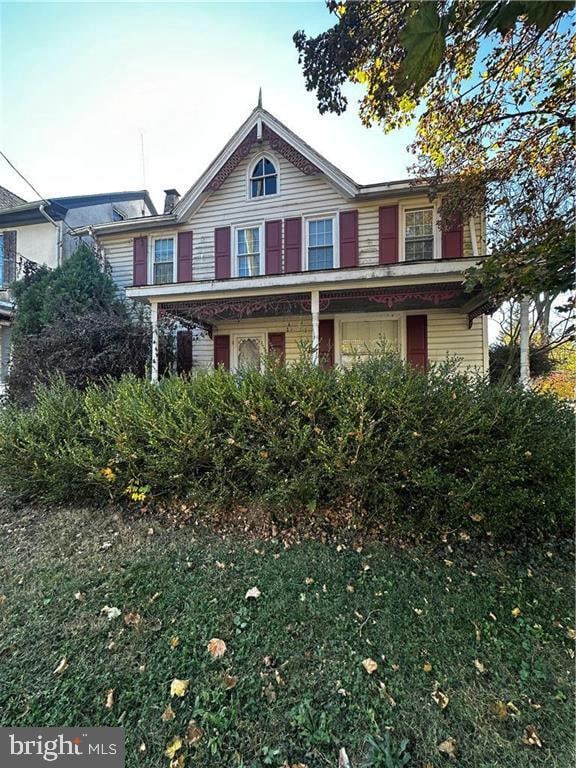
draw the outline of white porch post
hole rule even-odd
[[[154,384],[158,382],[159,374],[159,349],[158,326],[158,306],[157,302],[151,302],[151,314],[152,336],[151,367],[151,380]]]
[[[312,291],[311,294],[312,329],[312,362],[315,366],[319,364],[319,344],[320,340],[319,335],[319,308],[320,304],[319,299],[319,291]]]
[[[529,327],[529,317],[530,303],[528,298],[522,298],[520,302],[520,384],[524,387],[528,387],[530,383],[529,344],[529,338],[530,334]]]

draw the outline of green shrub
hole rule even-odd
[[[427,375],[413,370],[391,355],[363,362],[350,370],[327,371],[304,362],[284,368],[271,364],[264,373],[248,372],[240,378],[222,371],[200,373],[191,378],[166,378],[158,386],[132,376],[78,393],[59,380],[51,388],[39,387],[36,405],[26,412],[10,405],[0,416],[0,483],[15,498],[44,502],[75,502],[81,500],[187,501],[202,505],[259,504],[292,516],[295,522],[316,507],[347,505],[366,521],[417,532],[462,529],[489,532],[500,539],[521,532],[552,531],[569,525],[572,510],[573,438],[571,410],[550,395],[496,386],[460,374],[452,363],[433,366]]]

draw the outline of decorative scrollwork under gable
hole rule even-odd
[[[305,175],[313,175],[321,172],[319,168],[290,144],[283,139],[265,124],[262,126],[262,140],[268,143],[272,149],[287,160]],[[244,159],[248,157],[253,146],[258,143],[256,126],[254,127],[232,154],[224,163],[204,188],[204,191],[215,191],[221,188],[225,181]]]

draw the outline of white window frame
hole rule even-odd
[[[342,324],[346,322],[389,320],[398,321],[398,351],[402,360],[406,360],[406,323],[405,318],[408,313],[404,311],[398,312],[379,312],[357,313],[343,313],[333,317],[335,321],[334,341],[335,347],[335,363],[342,366],[342,360],[341,345],[343,337],[343,333]],[[322,319],[329,319],[330,316],[321,315]]]
[[[340,267],[339,236],[339,216],[337,212],[332,211],[326,213],[310,215],[303,218],[303,225],[304,229],[302,239],[304,244],[303,263],[303,271],[323,272],[328,270],[310,270],[309,265],[309,223],[311,222],[332,219],[333,243],[333,262],[332,269],[336,269]]]
[[[251,338],[258,338],[262,345],[261,371],[268,348],[268,332],[265,330],[256,330],[252,331],[248,330],[246,331],[237,331],[230,333],[231,339],[231,368],[232,372],[239,372],[238,364],[239,344],[242,339]]]
[[[263,221],[234,225],[232,229],[233,241],[231,244],[231,255],[232,259],[231,272],[231,276],[240,278],[238,266],[238,254],[237,250],[238,242],[238,231],[248,229],[254,229],[258,228],[260,231],[259,235],[260,247],[258,270],[258,275],[252,277],[261,277],[264,275],[265,255],[265,226]],[[242,277],[241,279],[254,279],[252,278]]]
[[[399,261],[409,263],[420,263],[417,261],[407,261],[405,249],[406,239],[406,213],[410,211],[416,211],[426,209],[432,209],[433,229],[433,256],[432,260],[440,260],[442,257],[441,248],[442,244],[441,239],[441,231],[438,226],[438,205],[437,201],[431,202],[425,198],[417,200],[411,200],[401,204],[400,209],[400,228]]]
[[[149,238],[150,243],[148,257],[148,265],[149,285],[169,285],[177,282],[177,251],[178,239],[175,234],[158,234]],[[154,263],[155,265],[155,243],[159,240],[165,240],[170,238],[173,242],[173,271],[171,283],[164,284],[155,282]]]
[[[255,157],[248,165],[247,169],[246,188],[246,194],[247,200],[257,203],[266,200],[270,200],[280,195],[280,164],[276,155],[271,152],[262,152]],[[265,195],[252,197],[251,192],[251,184],[253,172],[258,162],[263,159],[267,159],[272,162],[276,170],[276,178],[277,182],[276,187],[276,193]]]

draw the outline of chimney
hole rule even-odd
[[[174,208],[177,204],[180,198],[179,192],[175,189],[168,189],[164,191],[165,195],[164,210],[163,214],[168,214],[172,212]]]

